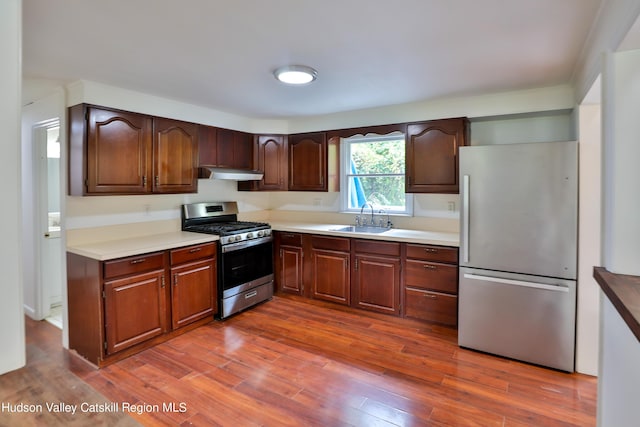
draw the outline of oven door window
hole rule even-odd
[[[273,274],[273,265],[272,242],[269,242],[228,252],[221,254],[222,258],[222,267],[223,286],[225,290],[233,288],[237,286],[268,275]]]

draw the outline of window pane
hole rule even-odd
[[[404,176],[387,176],[385,177],[350,177],[348,181],[348,197],[349,209],[357,209],[367,202],[372,203],[375,209],[396,210],[405,210],[405,183]]]
[[[362,174],[385,174],[404,173],[405,165],[405,153],[404,155],[405,144],[403,139],[392,141],[378,141],[351,143],[351,151],[352,168],[351,173]]]

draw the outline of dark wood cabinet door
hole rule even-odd
[[[216,153],[217,162],[215,165],[219,167],[233,168],[234,164],[234,131],[228,129],[218,128],[216,132]]]
[[[327,191],[327,144],[326,135],[323,131],[319,133],[299,134],[289,136],[289,184],[288,189],[292,191]]]
[[[467,145],[468,121],[464,118],[436,120],[407,125],[406,146],[406,193],[459,193],[458,162],[458,147]]]
[[[346,305],[350,305],[350,275],[349,264],[350,254],[347,252],[342,252],[319,249],[313,249],[312,254],[312,294],[313,298],[330,301]]]
[[[171,268],[171,284],[172,328],[176,329],[205,317],[213,317],[217,307],[216,290],[216,267],[214,258],[209,258],[200,261]]]
[[[225,168],[241,169],[248,170],[253,168],[253,158],[252,135],[248,133],[227,129],[217,128],[216,133],[216,143],[215,145],[216,153],[214,166]]]
[[[278,255],[278,272],[277,285],[279,291],[301,295],[303,294],[303,251],[302,247],[285,246],[279,246]]]
[[[356,254],[353,265],[352,278],[352,305],[362,309],[397,315],[400,313],[400,275],[401,265],[400,258],[385,257],[373,255]]]
[[[258,182],[258,190],[271,191],[287,190],[287,154],[286,137],[282,135],[260,135],[256,137],[256,142],[255,146],[257,151],[255,158],[257,161],[256,168],[264,173],[263,179]]]
[[[162,334],[166,331],[166,291],[164,285],[164,269],[105,282],[104,287],[105,322],[106,339],[107,343],[106,354],[112,354]]]
[[[141,114],[95,108],[91,107],[88,111],[87,118],[87,149],[86,194],[134,194],[151,192],[152,184],[150,179],[152,152],[152,118]]]
[[[155,118],[153,126],[154,130],[154,169],[153,193],[188,193],[197,191],[197,178],[198,144],[197,140],[198,130],[197,124],[168,119]]]
[[[198,166],[215,166],[218,164],[217,155],[217,133],[218,129],[216,127],[204,125],[198,125]]]
[[[253,161],[253,136],[247,132],[234,131],[233,140],[233,168],[239,169],[250,170],[254,168]]]

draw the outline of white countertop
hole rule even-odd
[[[141,254],[187,246],[211,242],[219,240],[218,236],[206,234],[178,231],[122,239],[67,246],[67,251],[75,254],[102,261]]]
[[[285,222],[273,222],[269,222],[273,230],[282,231],[319,234],[326,235],[369,239],[376,240],[393,241],[424,244],[428,244],[459,247],[459,234],[451,232],[426,231],[420,230],[399,229],[393,228],[388,231],[381,233],[368,233],[346,232],[335,231],[334,229],[346,226],[352,224],[321,224],[307,223]]]

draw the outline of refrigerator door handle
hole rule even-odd
[[[557,285],[551,285],[525,281],[493,277],[477,275],[473,274],[464,274],[463,277],[468,279],[488,281],[492,282],[525,287],[548,290],[558,292],[569,292],[569,288],[565,286]]]
[[[469,214],[470,210],[469,206],[469,202],[470,198],[469,193],[470,175],[463,175],[463,210],[462,214],[464,218],[464,223],[462,227],[463,257],[463,262],[468,264],[469,260],[469,227],[470,223]]]

